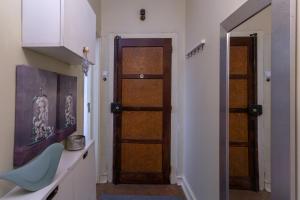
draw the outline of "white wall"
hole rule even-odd
[[[190,50],[199,43],[202,38],[205,38],[207,42],[203,51],[199,54],[187,60],[185,70],[185,79],[184,94],[185,98],[184,109],[184,178],[193,193],[196,199],[204,199],[215,200],[219,199],[219,57],[220,43],[219,39],[220,33],[220,23],[246,1],[244,0],[229,0],[225,1],[215,0],[187,0],[186,21],[186,51]]]
[[[78,134],[82,134],[82,125],[83,113],[82,108],[83,96],[83,82],[81,68],[77,66],[70,66],[51,58],[33,52],[22,48],[21,45],[21,0],[2,0],[0,8],[0,22],[1,26],[0,37],[0,61],[1,59],[0,67],[1,71],[0,76],[0,91],[1,95],[0,102],[0,167],[0,173],[9,170],[13,169],[13,158],[14,136],[15,114],[15,109],[16,65],[21,64],[28,64],[48,70],[65,74],[76,76],[78,77],[78,91],[77,114]],[[10,189],[12,185],[0,180],[0,197]]]
[[[106,181],[107,177],[111,182],[112,168],[112,115],[110,112],[110,104],[112,100],[113,80],[113,36],[117,34],[134,37],[150,37],[155,35],[166,36],[173,36],[177,39],[174,50],[177,54],[175,62],[177,63],[177,70],[173,71],[173,91],[176,91],[176,96],[172,96],[173,112],[172,116],[175,116],[175,122],[172,127],[172,134],[176,132],[179,136],[176,141],[177,152],[172,152],[172,158],[176,164],[172,166],[172,173],[180,176],[182,173],[182,125],[182,99],[183,77],[181,75],[184,68],[184,51],[185,43],[184,39],[185,23],[185,0],[102,0],[101,6],[102,22],[101,32],[102,42],[102,57],[101,70],[107,70],[111,72],[107,82],[102,82],[101,91],[101,104],[100,139],[100,155],[101,159],[100,163],[101,167],[100,172],[102,182]],[[146,19],[143,23],[139,18],[139,10],[142,8],[146,9]],[[178,154],[176,158],[173,157]]]
[[[271,71],[271,34],[272,28],[271,21],[272,23],[271,14],[271,7],[269,7],[259,13],[232,31],[232,35],[239,35],[243,33],[258,33],[258,69],[257,73],[258,81],[257,79],[258,87],[258,104],[263,105],[263,115],[258,118],[259,122],[258,139],[259,150],[260,185],[260,189],[263,190],[265,189],[270,192],[271,190],[271,124],[271,82],[267,82],[264,76],[264,71]]]

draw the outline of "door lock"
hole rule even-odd
[[[252,116],[256,116],[256,117],[261,115],[263,114],[263,110],[262,105],[253,104],[251,105],[250,105],[248,109],[248,113]]]
[[[111,104],[111,112],[114,113],[121,113],[122,111],[122,105],[119,103],[114,102],[112,103]]]

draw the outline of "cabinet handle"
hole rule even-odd
[[[58,185],[49,195],[47,198],[47,200],[52,200],[57,194],[59,190],[59,189]]]
[[[84,153],[83,158],[83,159],[87,159],[86,158],[88,155],[88,151]]]

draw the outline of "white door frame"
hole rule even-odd
[[[114,85],[113,81],[114,69],[114,40],[115,36],[120,36],[123,38],[172,38],[172,45],[173,49],[172,58],[172,96],[171,100],[172,104],[171,123],[171,171],[170,182],[173,184],[177,183],[177,177],[180,164],[179,163],[181,159],[179,157],[180,155],[178,147],[178,138],[180,137],[180,133],[182,129],[182,124],[180,114],[181,114],[182,98],[179,88],[182,83],[178,82],[180,76],[178,62],[178,37],[176,33],[164,33],[142,34],[134,34],[111,33],[109,36],[109,53],[108,72],[109,76],[108,83],[108,91],[109,95],[107,103],[113,102],[113,95]],[[113,114],[109,113],[108,118],[108,124],[105,137],[106,139],[106,144],[108,144],[108,148],[106,148],[107,177],[107,181],[112,182],[113,170]]]
[[[84,129],[83,134],[86,138],[86,140],[90,140],[92,138],[91,135],[91,113],[89,109],[88,110],[89,104],[91,105],[92,96],[92,84],[91,77],[92,75],[91,70],[89,70],[87,76],[83,75],[84,77],[84,104],[83,108],[84,112],[84,121],[83,125]]]
[[[96,179],[98,184],[100,181],[100,147],[99,149],[100,139],[99,135],[100,133],[100,128],[99,124],[100,120],[100,69],[100,53],[101,39],[97,38],[96,44],[95,57],[96,60],[94,65],[90,67],[89,72],[88,80],[84,82],[84,88],[89,91],[90,95],[89,101],[90,101],[90,128],[86,129],[85,127],[84,129],[85,133],[84,135],[88,138],[86,139],[94,140],[95,142],[95,150],[96,172]],[[86,110],[87,104],[86,106],[87,101],[84,101],[84,112],[86,117]],[[90,132],[85,132],[88,131]]]

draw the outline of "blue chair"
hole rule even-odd
[[[31,161],[27,164],[19,168],[3,174],[0,174],[0,178],[14,183],[24,189],[30,191],[36,191],[41,189],[51,184],[55,176],[64,147],[61,143],[56,143],[51,145],[46,149],[37,157]]]

